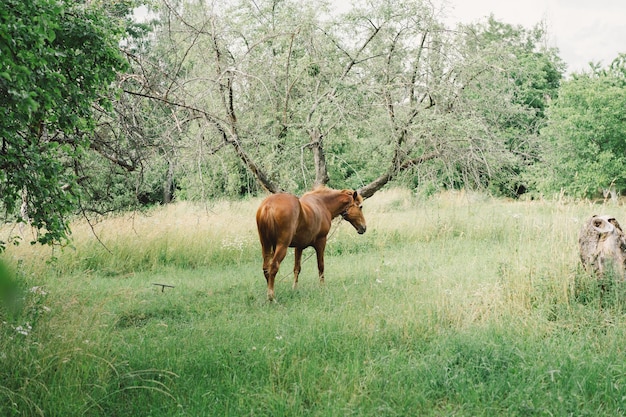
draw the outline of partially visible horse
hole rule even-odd
[[[289,247],[295,248],[294,278],[293,288],[297,288],[298,278],[301,268],[301,259],[303,250],[311,245],[315,249],[320,282],[324,283],[324,251],[332,220],[340,215],[352,225],[360,235],[366,232],[366,223],[362,211],[363,197],[353,190],[336,190],[325,187],[318,187],[299,198],[291,194],[283,193],[274,194],[266,198],[259,207],[256,214],[257,227],[262,248],[263,260],[263,271],[268,287],[268,300],[273,301],[275,297],[274,290],[274,284],[276,275]]]

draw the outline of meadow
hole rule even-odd
[[[580,268],[576,238],[583,221],[592,214],[612,214],[626,223],[624,206],[560,201],[509,201],[469,192],[447,193],[424,199],[402,189],[380,192],[363,204],[369,231],[359,236],[347,222],[335,221],[326,252],[326,284],[320,287],[312,249],[306,249],[298,290],[291,290],[293,252],[288,253],[276,283],[277,304],[267,302],[254,214],[261,198],[201,205],[182,203],[103,219],[92,226],[79,219],[72,225],[72,246],[52,249],[25,244],[8,248],[2,259],[14,270],[21,295],[16,306],[3,306],[0,328],[0,415],[5,416],[606,416],[626,415],[626,290],[621,282],[608,285],[605,291]]]

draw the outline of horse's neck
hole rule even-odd
[[[322,201],[324,206],[330,213],[332,218],[333,218],[341,214],[343,206],[337,197],[339,195],[335,192],[329,192],[319,196],[320,200]]]

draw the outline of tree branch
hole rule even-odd
[[[442,155],[437,151],[435,151],[416,158],[408,159],[404,161],[398,166],[393,165],[383,174],[373,181],[357,190],[359,194],[363,196],[363,198],[369,198],[400,174],[401,172],[406,170],[411,167],[422,164],[426,162],[440,157]]]

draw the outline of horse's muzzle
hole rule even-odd
[[[359,226],[357,229],[358,234],[364,234],[366,231],[366,226]]]

